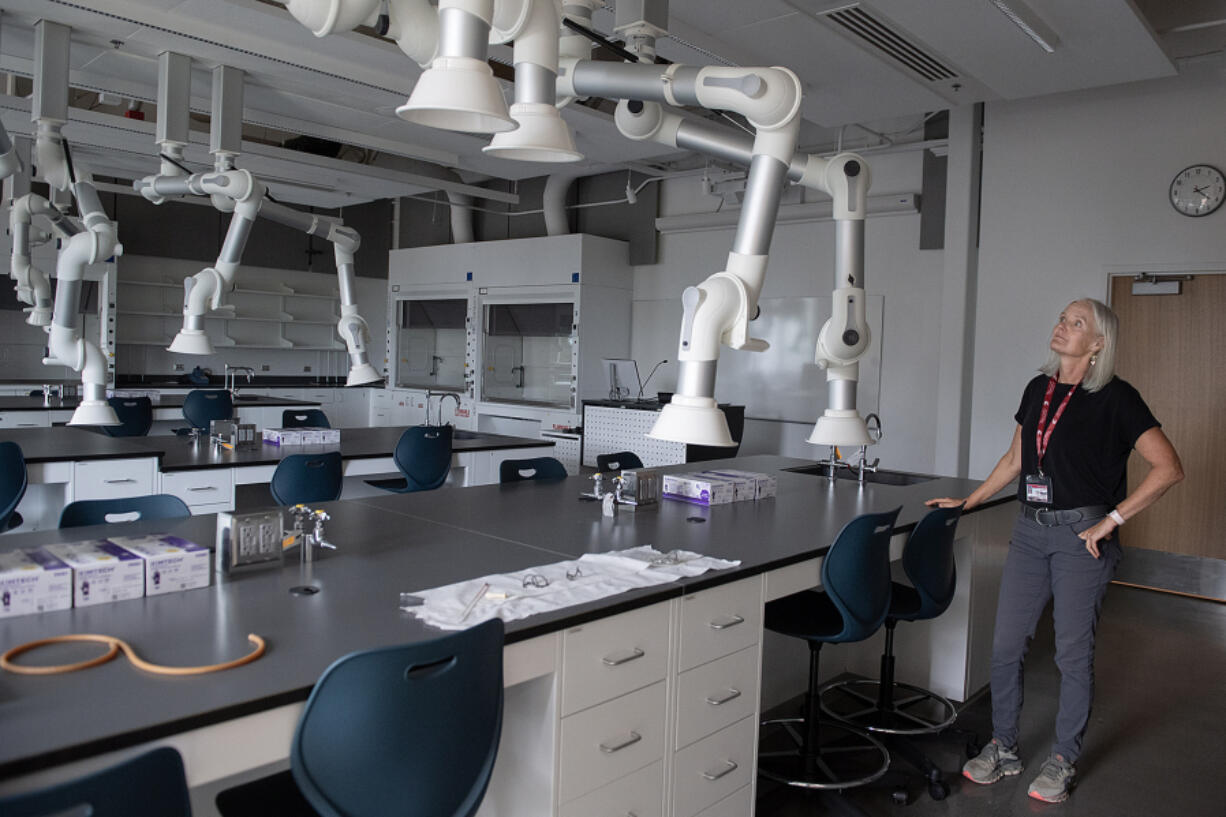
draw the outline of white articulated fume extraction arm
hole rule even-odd
[[[871,335],[865,313],[864,268],[864,223],[871,177],[867,163],[856,153],[841,153],[827,159],[811,154],[797,153],[790,159],[787,175],[789,181],[831,195],[836,226],[834,288],[832,315],[819,332],[815,358],[817,365],[827,371],[828,404],[807,441],[813,444],[833,446],[865,446],[873,442],[856,407],[859,361],[869,350]],[[701,121],[684,118],[653,103],[621,101],[614,115],[621,134],[636,140],[649,140],[747,166],[753,160],[752,139],[744,134]]]
[[[203,355],[212,354],[213,348],[204,328],[204,315],[222,305],[224,295],[234,290],[237,271],[253,224],[258,216],[323,237],[334,245],[342,313],[337,328],[347,348],[350,359],[348,386],[368,384],[383,379],[369,362],[369,327],[357,311],[354,283],[354,255],[361,241],[357,232],[334,219],[298,211],[268,199],[265,185],[245,170],[228,170],[222,172],[210,171],[188,175],[154,175],[134,182],[133,187],[150,201],[158,205],[168,198],[189,195],[208,196],[216,203],[220,197],[232,203],[232,215],[224,242],[214,265],[185,280],[184,324],[167,350],[172,352]]]

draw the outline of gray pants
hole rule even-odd
[[[1093,655],[1096,626],[1105,590],[1122,555],[1117,536],[1099,543],[1100,559],[1092,558],[1077,533],[1094,525],[1093,521],[1047,528],[1020,515],[1015,525],[1002,576],[995,627],[991,671],[991,688],[994,736],[1007,748],[1017,744],[1019,719],[1023,702],[1023,662],[1043,609],[1052,599],[1055,636],[1055,660],[1061,675],[1055,742],[1052,750],[1072,763],[1078,758],[1091,707],[1093,688]]]

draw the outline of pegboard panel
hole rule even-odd
[[[552,456],[559,460],[566,467],[568,474],[575,475],[579,473],[580,467],[580,440],[577,436],[557,434],[542,431],[541,438],[554,442]]]
[[[595,406],[586,406],[584,416],[583,466],[595,467],[597,455],[625,451],[630,451],[638,455],[646,466],[671,465],[685,462],[686,447],[684,443],[660,440],[647,437],[658,416],[657,411]]]

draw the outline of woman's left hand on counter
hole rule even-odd
[[[1100,557],[1098,542],[1105,539],[1110,539],[1118,525],[1109,517],[1105,517],[1091,527],[1077,535],[1085,542],[1086,549],[1096,560]]]

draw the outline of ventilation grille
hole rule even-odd
[[[957,78],[958,74],[937,58],[923,50],[884,22],[874,17],[858,6],[850,6],[830,11],[821,15],[875,51],[886,56],[929,82],[941,82]]]

